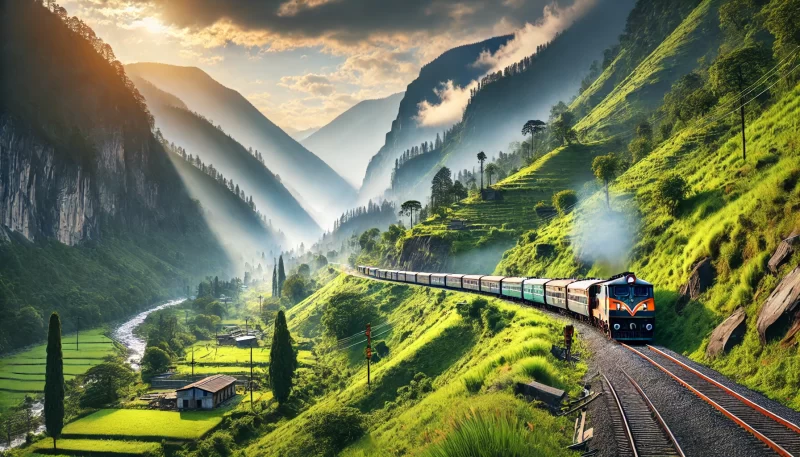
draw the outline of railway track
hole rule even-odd
[[[659,349],[649,345],[645,348],[635,348],[622,343],[622,346],[632,351],[671,377],[757,438],[779,455],[785,457],[800,457],[800,427],[748,399]]]
[[[640,386],[625,372],[621,370],[626,379],[613,385],[604,373],[603,378],[614,402],[620,414],[612,414],[610,419],[612,424],[617,445],[617,455],[623,457],[639,457],[674,456],[685,457],[684,453],[667,425]]]

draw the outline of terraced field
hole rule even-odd
[[[228,408],[219,408],[211,411],[198,411],[182,412],[147,410],[121,409],[107,409],[101,410],[66,425],[62,433],[65,438],[81,439],[88,438],[130,439],[148,441],[160,441],[164,439],[191,440],[197,439],[203,436],[220,424]]]
[[[42,344],[27,350],[11,355],[0,358],[0,412],[15,405],[24,400],[26,395],[35,396],[43,391],[46,365],[46,345]],[[81,332],[79,342],[76,349],[75,335],[65,335],[62,339],[62,346],[65,378],[70,379],[76,375],[83,374],[91,367],[101,363],[108,357],[119,353],[115,343],[104,335],[104,329],[99,328]]]
[[[214,374],[221,373],[234,375],[239,374],[249,374],[250,349],[231,346],[217,346],[206,341],[201,341],[193,344],[194,350],[195,374]],[[269,348],[265,347],[253,348],[253,364],[260,368],[266,368],[269,363]],[[181,374],[191,373],[192,348],[186,350],[187,357],[177,364],[177,371]],[[313,364],[316,360],[310,351],[301,350],[298,354],[298,361],[302,364]]]
[[[154,454],[158,453],[161,448],[160,443],[132,441],[110,440],[76,439],[62,439],[57,442],[59,451],[55,451],[67,455],[77,453],[81,455],[88,450],[95,454],[112,455],[131,455]],[[52,442],[50,439],[44,439],[29,447],[33,455],[53,455]]]

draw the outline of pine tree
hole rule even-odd
[[[296,356],[292,346],[292,339],[287,326],[284,310],[280,310],[276,317],[270,355],[269,373],[270,383],[274,397],[281,404],[285,403],[291,392],[294,374],[296,367]]]
[[[283,285],[286,279],[284,264],[282,256],[279,256],[278,271],[278,290],[277,290],[279,297],[281,294],[283,289]]]
[[[48,336],[46,366],[44,411],[46,430],[53,439],[53,448],[56,449],[56,442],[63,428],[65,411],[64,406],[65,390],[64,385],[63,360],[61,338],[61,322],[58,314],[54,312],[50,318]]]

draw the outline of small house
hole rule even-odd
[[[236,395],[235,389],[236,377],[218,374],[203,379],[176,390],[177,404],[179,410],[195,409],[212,409],[216,407],[226,400]]]
[[[258,347],[258,342],[256,336],[252,335],[246,335],[240,336],[235,338],[236,344],[237,347],[242,348]]]

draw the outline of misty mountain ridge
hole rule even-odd
[[[356,187],[360,186],[370,159],[380,148],[398,112],[399,104],[405,93],[401,92],[381,99],[365,100],[358,103],[341,114],[329,123],[301,141],[301,144],[324,160],[336,171]]]
[[[355,198],[355,189],[318,157],[301,145],[268,119],[245,98],[239,93],[222,85],[198,68],[154,63],[136,63],[125,66],[130,74],[142,77],[161,89],[178,97],[193,111],[211,120],[216,125],[220,126],[241,144],[263,153],[266,165],[283,180],[295,187],[314,210],[326,215],[327,219],[332,220],[345,208],[351,206]]]
[[[290,136],[297,141],[302,143],[302,141],[306,139],[318,131],[322,127],[314,127],[303,129],[298,130],[290,127],[282,127],[283,130]]]

